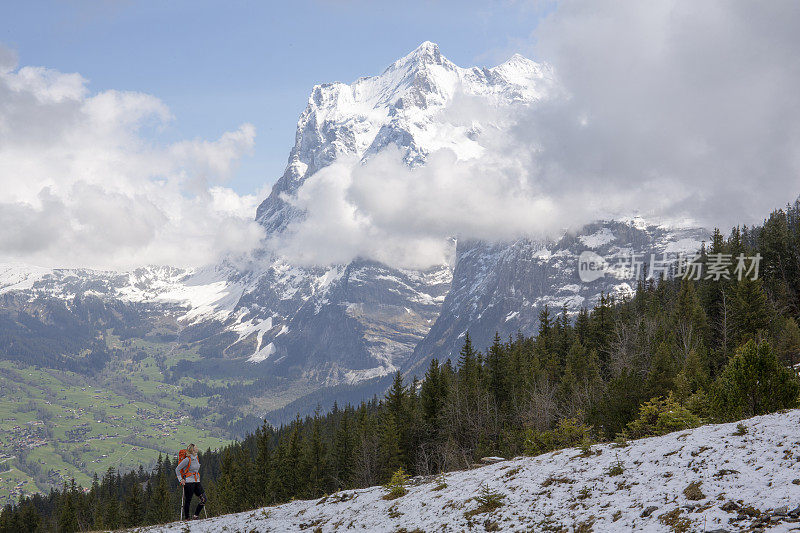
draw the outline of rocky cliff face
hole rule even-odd
[[[662,257],[675,258],[679,253],[694,254],[708,237],[706,230],[691,228],[670,228],[648,224],[641,220],[600,222],[586,226],[578,233],[565,235],[556,242],[539,242],[523,239],[508,243],[467,242],[458,244],[456,265],[450,290],[446,297],[439,317],[426,338],[417,345],[406,369],[407,374],[421,374],[432,357],[456,360],[465,334],[469,330],[474,345],[483,349],[490,345],[496,332],[504,339],[517,334],[532,335],[538,329],[540,311],[547,305],[552,317],[566,309],[572,315],[584,307],[590,308],[599,301],[601,292],[619,299],[633,295],[637,283],[635,277],[606,275],[591,282],[581,281],[577,263],[582,252],[590,251],[613,262],[627,260],[634,256],[644,264],[650,263],[652,253],[659,261]]]
[[[445,58],[434,43],[426,42],[408,55],[393,63],[381,75],[359,79],[352,84],[334,83],[315,86],[297,125],[296,141],[285,172],[258,210],[257,219],[272,237],[279,234],[305,215],[290,201],[309,176],[344,156],[366,160],[388,146],[400,148],[404,162],[411,166],[422,165],[430,152],[446,146],[462,158],[478,157],[482,149],[474,139],[475,128],[493,126],[476,122],[469,127],[443,123],[441,115],[457,94],[486,99],[496,105],[531,104],[551,92],[553,81],[550,69],[517,55],[496,68],[460,68]],[[373,262],[358,261],[334,267],[327,275],[330,281],[321,291],[302,290],[301,306],[272,318],[285,325],[280,336],[269,337],[269,351],[255,357],[266,367],[273,367],[276,372],[311,379],[325,384],[350,383],[381,376],[414,364],[409,358],[437,319],[452,279],[452,266],[447,264],[421,271],[400,270]],[[276,306],[275,300],[266,305],[264,295],[272,293],[273,282],[263,283],[243,297],[242,306],[258,310],[256,321]],[[302,286],[314,286],[310,280],[321,275],[312,269],[293,267],[296,282]]]

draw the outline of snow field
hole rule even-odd
[[[641,531],[645,532],[739,530],[749,527],[751,519],[733,522],[747,505],[763,512],[785,506],[793,510],[800,502],[800,409],[745,420],[746,434],[738,434],[736,423],[703,426],[695,429],[629,442],[626,447],[610,444],[595,445],[587,456],[574,447],[533,457],[522,457],[445,475],[447,486],[438,490],[435,478],[414,478],[405,496],[385,501],[383,487],[344,491],[317,500],[297,501],[269,508],[188,523],[191,532],[245,531],[270,532],[309,531],[442,531]],[[483,485],[503,496],[503,505],[490,512],[469,513],[479,507],[475,498]],[[153,532],[177,532],[185,530],[179,523],[148,529]],[[769,531],[788,531],[800,523],[776,523]],[[612,476],[614,466],[622,466],[622,472]]]

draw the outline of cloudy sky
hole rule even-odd
[[[339,198],[368,218],[338,249],[311,258],[315,261],[342,261],[358,254],[405,266],[421,266],[439,260],[448,237],[513,238],[525,232],[546,234],[627,210],[673,218],[690,217],[709,226],[753,222],[800,193],[800,6],[794,2],[541,2],[474,3],[414,3],[399,11],[356,1],[329,1],[278,7],[272,3],[172,3],[64,2],[0,8],[5,25],[0,46],[0,259],[45,265],[126,268],[140,264],[198,265],[257,247],[264,234],[252,220],[255,209],[285,165],[297,118],[314,83],[374,74],[424,40],[437,41],[445,55],[461,66],[497,64],[515,52],[552,65],[565,96],[518,115],[505,143],[492,142],[486,160],[454,166],[447,153],[433,154],[429,180],[438,185],[422,192],[390,155],[376,160],[373,169],[415,207],[421,199],[444,208],[410,228],[403,208],[387,214],[383,188],[363,188],[363,170],[346,162],[336,167]],[[318,221],[317,242],[328,242],[346,226],[330,209]],[[522,186],[511,193],[502,180],[487,182],[487,162],[500,162]],[[433,193],[454,180],[473,192],[451,206]],[[497,214],[505,209],[524,223],[498,224]],[[304,207],[327,203],[308,187]],[[375,248],[375,234],[389,245]],[[535,209],[548,216],[524,218]]]

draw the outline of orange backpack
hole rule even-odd
[[[181,449],[178,454],[178,464],[180,464],[184,459],[188,457],[188,453],[186,449]],[[191,466],[191,458],[185,468],[181,469],[181,476],[185,479],[189,471],[189,467]]]

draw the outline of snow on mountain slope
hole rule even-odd
[[[297,311],[293,332],[312,331],[320,338],[330,338],[331,327],[362,337],[363,343],[341,334],[328,346],[287,335],[277,343],[277,354],[287,354],[286,360],[296,362],[311,352],[317,364],[303,363],[306,374],[313,373],[330,383],[346,375],[349,382],[402,369],[408,377],[422,374],[431,356],[443,360],[457,352],[465,331],[470,330],[478,348],[488,347],[496,331],[505,338],[520,331],[530,335],[537,327],[539,310],[548,304],[556,314],[564,304],[571,312],[594,303],[602,292],[624,295],[632,292],[635,282],[605,280],[586,287],[576,277],[577,256],[587,248],[601,253],[628,249],[647,254],[678,247],[695,251],[708,234],[702,230],[672,230],[635,219],[586,227],[579,242],[569,235],[553,243],[533,243],[526,239],[497,243],[460,242],[453,271],[443,264],[436,278],[443,284],[431,291],[420,285],[420,295],[451,285],[439,309],[431,308],[423,321],[417,321],[413,337],[400,334],[406,327],[402,301],[392,308],[388,322],[387,310],[357,299],[368,293],[372,304],[383,304],[375,295],[380,291],[387,298],[393,291],[382,283],[402,275],[386,265],[363,272],[357,279],[375,289],[369,292],[334,291],[321,297],[313,315]],[[271,235],[279,235],[304,216],[291,198],[311,175],[342,157],[368,158],[391,144],[399,148],[408,166],[424,165],[427,155],[441,148],[450,148],[461,159],[479,158],[483,150],[478,133],[490,127],[502,131],[511,124],[483,122],[479,113],[469,121],[452,120],[447,111],[460,97],[475,98],[490,106],[534,106],[539,101],[557,96],[559,90],[550,67],[516,55],[494,68],[460,68],[445,58],[434,43],[426,42],[378,75],[359,79],[352,84],[334,83],[315,86],[297,125],[296,141],[285,174],[275,185],[269,197],[258,208],[257,219]],[[362,355],[348,358],[354,372],[339,372],[344,348]],[[498,112],[491,120],[501,120]]]
[[[540,310],[547,304],[552,318],[565,308],[573,315],[583,307],[592,308],[599,300],[601,293],[619,298],[632,296],[636,286],[636,279],[620,279],[609,276],[590,282],[582,282],[578,273],[578,259],[581,253],[588,250],[607,258],[629,256],[634,253],[648,263],[652,254],[694,254],[709,237],[708,231],[694,228],[680,229],[660,226],[637,219],[628,221],[605,221],[588,225],[576,234],[568,234],[554,242],[539,242],[523,239],[508,243],[459,242],[453,280],[437,321],[409,359],[410,365],[402,370],[408,375],[422,375],[432,357],[457,360],[465,332],[469,331],[474,345],[482,350],[490,345],[497,331],[503,340],[520,332],[526,335],[534,335],[538,328]]]
[[[446,474],[446,487],[437,491],[434,479],[416,478],[405,497],[384,501],[382,487],[340,492],[321,499],[293,502],[269,508],[188,523],[192,532],[233,531],[279,532],[360,530],[373,532],[412,531],[466,531],[470,529],[496,531],[591,531],[603,532],[738,531],[755,524],[764,524],[768,531],[786,531],[798,525],[785,515],[800,504],[800,450],[800,409],[746,420],[747,434],[735,435],[736,423],[707,426],[653,438],[632,441],[625,448],[609,444],[592,446],[593,455],[583,458],[579,449],[567,449],[533,457],[517,458],[474,469]],[[479,506],[475,499],[483,485],[504,495],[504,505],[493,511],[466,516]],[[178,523],[147,529],[153,532],[180,532],[184,526]],[[699,493],[689,499],[683,491],[693,483],[699,483]],[[621,475],[611,475],[608,470],[619,463],[624,469]]]
[[[139,268],[129,272],[101,271],[86,269],[51,269],[19,264],[0,264],[0,294],[13,291],[24,291],[31,299],[42,298],[70,299],[79,294],[92,294],[99,297],[119,300],[124,302],[152,304],[173,309],[177,318],[189,324],[199,321],[226,318],[234,309],[244,290],[244,286],[230,279],[233,270],[222,267],[209,267],[198,269],[187,269],[151,266]]]
[[[286,170],[257,211],[257,220],[265,227],[269,238],[274,238],[304,216],[292,199],[309,176],[344,156],[364,160],[390,145],[399,148],[409,166],[424,164],[426,155],[441,148],[450,148],[462,159],[477,157],[483,152],[474,135],[483,128],[502,128],[502,124],[482,123],[477,116],[467,124],[449,120],[445,113],[458,97],[476,98],[491,106],[530,105],[552,93],[554,84],[550,68],[517,55],[495,68],[460,68],[442,56],[437,45],[426,42],[376,76],[361,78],[350,84],[337,82],[315,86],[297,125],[296,139]],[[250,302],[248,320],[272,320],[289,328],[281,337],[269,334],[248,341],[252,347],[271,343],[262,371],[289,374],[325,384],[351,383],[386,375],[410,364],[408,359],[437,318],[452,278],[452,265],[444,264],[422,271],[401,270],[370,261],[357,260],[335,267],[340,275],[323,291],[300,293],[296,308],[277,312],[264,295],[271,290],[264,282],[245,292],[242,300]],[[300,286],[311,286],[306,279],[319,275],[312,268],[292,266]],[[262,360],[259,354],[250,360]],[[276,257],[276,264],[285,262]]]
[[[306,107],[298,122],[295,145],[291,152],[286,172],[275,185],[270,195],[258,208],[257,219],[271,232],[283,230],[289,222],[302,215],[286,200],[286,195],[291,196],[309,176],[343,156],[367,157],[392,144],[403,150],[406,163],[413,165],[422,163],[426,155],[440,148],[450,148],[462,159],[480,156],[482,148],[474,139],[475,131],[492,124],[482,124],[476,119],[470,124],[455,124],[445,119],[443,112],[457,95],[474,96],[494,105],[531,104],[553,93],[555,85],[550,67],[516,55],[501,65],[491,68],[460,68],[444,57],[435,43],[424,42],[414,51],[393,63],[380,75],[361,78],[350,85],[340,82],[317,85],[313,88]]]
[[[51,272],[49,269],[17,263],[11,263],[7,264],[0,264],[0,294],[11,291],[27,290],[32,288],[35,283]]]

